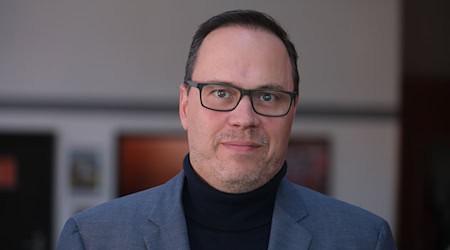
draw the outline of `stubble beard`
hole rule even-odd
[[[191,161],[203,166],[206,176],[201,176],[205,181],[218,190],[229,193],[244,193],[252,191],[260,187],[266,183],[278,172],[281,167],[282,161],[278,155],[268,156],[269,140],[265,134],[260,132],[255,129],[249,129],[244,131],[240,130],[231,130],[219,133],[212,142],[212,149],[207,152],[193,149],[194,155],[191,156]],[[219,151],[224,150],[221,142],[228,141],[235,141],[244,140],[251,141],[261,145],[262,154],[256,154],[262,158],[255,159],[255,155],[251,154],[241,153],[223,155]]]

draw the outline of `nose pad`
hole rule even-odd
[[[250,95],[243,95],[241,99],[236,108],[235,109],[241,108],[239,109],[245,109],[249,111],[251,111],[251,113],[255,113],[256,114],[253,108],[252,100]]]
[[[255,127],[259,125],[260,121],[259,116],[254,110],[252,105],[251,100],[249,95],[247,95],[242,97],[242,98],[235,109],[231,111],[230,110],[229,121],[230,125],[234,126],[249,127]]]

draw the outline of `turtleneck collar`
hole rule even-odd
[[[222,192],[212,187],[208,184],[195,172],[190,163],[189,154],[184,158],[183,167],[185,173],[186,179],[183,191],[183,203],[186,216],[196,222],[210,228],[228,231],[240,231],[247,230],[262,226],[271,223],[272,216],[276,193],[279,185],[286,173],[287,166],[285,162],[281,169],[271,180],[261,187],[253,191],[240,194],[232,194]]]

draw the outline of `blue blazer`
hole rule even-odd
[[[61,233],[57,246],[59,250],[80,249],[149,249],[178,250],[189,249],[189,241],[184,212],[181,200],[184,177],[185,173],[181,172],[166,184],[107,202],[96,207],[88,209],[74,216],[67,221]],[[281,183],[276,197],[268,248],[272,250],[308,249],[397,249],[388,224],[381,218],[364,210],[292,183],[285,179]]]

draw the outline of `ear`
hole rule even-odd
[[[184,129],[187,131],[188,127],[187,120],[187,116],[188,96],[188,90],[186,85],[182,83],[179,88],[179,114],[181,123]]]

